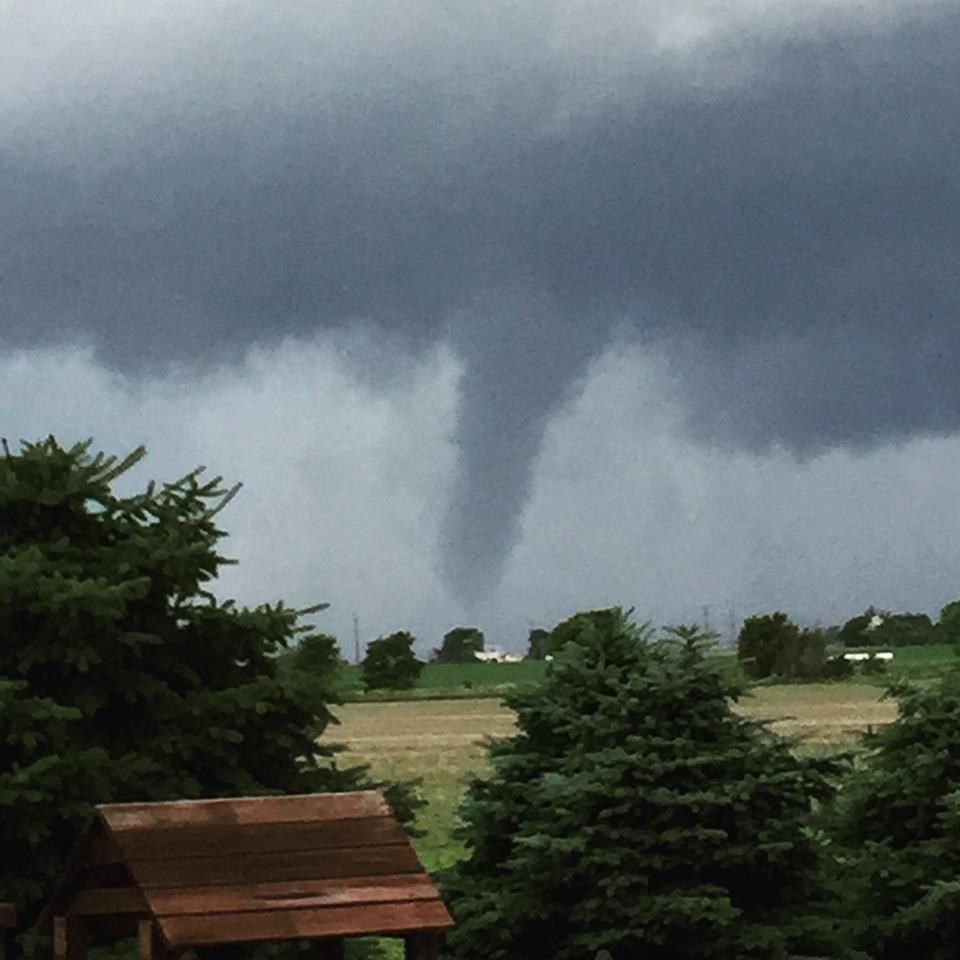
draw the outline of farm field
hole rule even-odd
[[[462,849],[451,837],[458,806],[469,778],[487,770],[483,738],[510,735],[515,728],[514,714],[494,698],[373,703],[348,703],[334,709],[341,723],[329,733],[331,738],[348,745],[350,759],[369,763],[374,774],[393,779],[421,778],[428,808],[421,813],[420,824],[427,834],[414,842],[428,870],[441,869],[454,863],[462,854]],[[737,707],[747,716],[776,720],[772,728],[784,734],[803,738],[801,749],[828,751],[851,746],[868,726],[878,726],[896,719],[896,703],[882,699],[882,689],[861,682],[757,687]]]
[[[497,698],[512,687],[538,682],[544,674],[547,664],[541,661],[522,661],[517,663],[480,663],[462,664],[426,663],[415,689],[404,691],[375,690],[367,692],[363,689],[361,668],[356,665],[348,665],[341,671],[337,685],[338,692],[346,700],[352,702],[374,702],[485,697]],[[957,663],[957,656],[952,644],[893,648],[894,660],[888,664],[882,674],[867,674],[860,666],[853,682],[881,687],[888,679],[926,680],[934,678],[947,668]],[[711,654],[711,659],[725,670],[739,674],[738,662],[732,649]],[[855,647],[847,651],[878,652],[882,647]],[[837,648],[830,653],[841,651]]]
[[[338,686],[339,692],[348,700],[376,701],[381,700],[447,698],[471,698],[477,696],[497,696],[510,686],[535,683],[543,677],[546,665],[543,661],[530,660],[516,663],[426,663],[414,690],[407,691],[381,691],[363,692],[362,670],[354,664],[343,668]]]

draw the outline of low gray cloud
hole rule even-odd
[[[896,610],[919,610],[934,615],[958,592],[960,514],[955,509],[952,477],[960,464],[960,438],[919,437],[855,451],[838,448],[802,459],[781,445],[757,453],[693,441],[680,429],[686,413],[668,358],[646,347],[620,347],[608,351],[592,365],[582,397],[551,423],[538,463],[519,542],[507,562],[503,583],[486,608],[484,621],[495,631],[517,634],[529,625],[548,625],[580,608],[614,604],[635,605],[637,617],[659,623],[703,621],[705,610],[711,626],[728,638],[746,615],[782,609],[803,623],[839,623],[871,606]]]
[[[456,623],[476,622],[492,642],[522,651],[530,626],[549,626],[578,609],[609,604],[634,605],[637,617],[661,623],[700,619],[706,606],[711,625],[727,634],[730,619],[779,608],[803,621],[840,622],[871,605],[933,613],[959,593],[960,513],[955,508],[955,477],[960,464],[960,439],[926,437],[855,452],[841,448],[803,459],[783,448],[752,452],[702,444],[684,435],[682,389],[671,373],[669,358],[647,344],[612,346],[587,366],[579,390],[551,420],[528,482],[528,502],[500,584],[467,608],[448,589],[441,550],[442,508],[457,478],[456,417],[460,364],[450,350],[433,351],[408,366],[405,378],[384,389],[357,376],[352,354],[364,344],[353,336],[325,335],[248,350],[239,362],[188,375],[170,372],[135,379],[108,369],[88,351],[56,347],[13,352],[0,357],[1,431],[13,441],[53,432],[65,441],[94,434],[98,448],[120,454],[145,440],[151,453],[123,482],[131,488],[179,476],[200,464],[245,487],[219,518],[229,535],[222,552],[240,562],[225,569],[216,586],[217,594],[251,604],[282,599],[297,606],[327,600],[333,606],[312,619],[319,628],[337,634],[348,657],[354,654],[352,613],[359,617],[361,643],[395,629],[412,630],[425,656]]]
[[[638,331],[673,358],[686,414],[676,425],[693,437],[753,452],[778,442],[808,458],[838,446],[867,449],[888,439],[955,432],[960,414],[956,384],[960,197],[956,188],[956,91],[960,86],[960,14],[952,6],[877,4],[855,11],[827,5],[800,16],[786,3],[761,14],[754,5],[646,4],[634,15],[575,4],[424,5],[418,18],[393,3],[362,3],[322,17],[308,5],[210,7],[183,2],[119,14],[101,3],[52,23],[51,5],[7,8],[0,129],[0,338],[10,347],[86,342],[117,371],[135,379],[159,375],[172,363],[201,371],[243,362],[248,349],[329,330],[384,330],[403,370],[446,341],[463,361],[457,440],[460,469],[441,536],[448,578],[473,607],[494,587],[503,559],[516,544],[543,432],[617,328]],[[393,365],[382,349],[357,363],[372,379]]]
[[[222,475],[228,485],[241,480],[244,488],[218,518],[228,534],[222,553],[239,562],[222,570],[216,591],[249,604],[282,600],[297,607],[330,601],[331,608],[312,619],[318,628],[336,633],[352,658],[352,613],[359,614],[363,640],[394,629],[414,629],[425,644],[435,645],[438,630],[462,617],[458,604],[445,592],[437,551],[440,516],[435,502],[444,500],[454,474],[453,434],[459,366],[447,350],[435,350],[408,368],[405,381],[374,388],[357,375],[350,353],[361,345],[354,336],[328,335],[249,349],[238,363],[211,367],[201,375],[184,371],[134,378],[109,370],[87,350],[51,348],[12,352],[0,358],[1,433],[12,442],[55,434],[63,444],[93,436],[96,448],[121,455],[146,442],[150,455],[120,482],[124,490],[142,489],[150,479],[168,482],[204,464],[208,476]]]

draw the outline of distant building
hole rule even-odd
[[[511,663],[522,661],[522,657],[518,655],[509,653],[498,647],[492,647],[475,653],[477,659],[484,662]]]

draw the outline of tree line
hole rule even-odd
[[[736,640],[737,656],[747,678],[807,681],[847,679],[854,674],[854,665],[832,649],[871,646],[898,648],[906,646],[960,643],[960,600],[945,605],[936,624],[927,614],[897,613],[870,608],[840,625],[824,628],[799,626],[784,612],[754,615],[745,619]],[[415,655],[416,638],[408,631],[397,631],[370,641],[361,664],[363,685],[367,690],[384,689],[406,690],[415,687],[426,663]],[[466,664],[478,662],[485,648],[485,635],[480,628],[459,626],[449,630],[430,655],[429,662]],[[335,637],[322,635],[310,639],[302,653],[296,648],[282,655],[292,670],[309,673],[318,667],[325,672],[328,658],[343,664]],[[550,629],[534,628],[529,631],[525,660],[551,660],[577,631],[579,621],[575,617]],[[883,672],[884,664],[873,660],[860,668],[867,672]],[[318,662],[316,648],[320,643],[326,651]]]

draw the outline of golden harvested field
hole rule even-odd
[[[346,743],[353,758],[370,764],[374,774],[392,779],[423,778],[423,792],[430,805],[420,818],[427,834],[416,846],[429,869],[447,866],[460,855],[461,849],[450,837],[458,805],[469,777],[487,769],[483,738],[510,735],[515,727],[513,714],[495,699],[473,699],[345,704],[335,710],[342,724],[331,732],[331,738]],[[747,716],[777,719],[774,729],[788,735],[801,736],[810,749],[827,750],[851,745],[868,726],[879,726],[896,718],[896,704],[881,698],[882,692],[878,687],[854,684],[828,684],[759,687],[737,707]]]
[[[852,684],[821,684],[776,686],[756,688],[738,707],[743,714],[757,718],[777,718],[772,728],[788,736],[799,736],[812,745],[841,747],[853,744],[868,727],[876,727],[893,721],[897,714],[896,702],[883,698],[883,691],[876,686]]]

